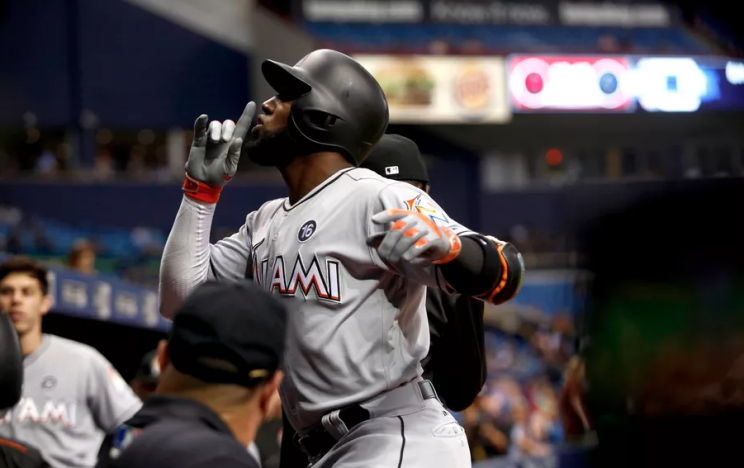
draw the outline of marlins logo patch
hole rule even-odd
[[[420,195],[415,198],[404,202],[408,210],[417,212],[430,218],[434,222],[438,224],[449,224],[452,222],[445,213],[426,200],[422,200],[422,195]]]

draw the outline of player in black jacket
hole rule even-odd
[[[422,363],[424,370],[423,378],[432,381],[444,406],[453,411],[461,411],[471,405],[485,384],[486,372],[484,333],[484,302],[465,296],[450,296],[438,289],[427,288],[427,312],[431,336],[429,353]],[[385,135],[360,167],[369,169],[386,178],[409,183],[429,193],[428,171],[418,147],[413,141],[398,135]],[[280,468],[307,468],[307,457],[293,442],[295,433],[285,417],[280,460]]]

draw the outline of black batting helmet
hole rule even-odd
[[[262,72],[269,85],[277,92],[279,98],[285,101],[293,101],[288,126],[293,136],[319,150],[328,150],[342,152],[357,166],[363,161],[385,132],[389,119],[388,105],[383,91],[373,76],[351,57],[333,50],[321,49],[310,53],[293,66],[269,60],[262,63]]]

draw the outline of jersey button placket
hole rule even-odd
[[[280,220],[274,231],[274,233],[272,237],[272,242],[277,240],[278,235],[281,231],[281,228],[284,222],[288,215],[288,211],[284,211]]]

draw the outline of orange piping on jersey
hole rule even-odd
[[[10,441],[6,439],[0,439],[0,445],[2,445],[10,447],[24,454],[26,454],[28,450],[27,447],[24,446],[20,444]]]
[[[488,292],[476,297],[480,299],[484,299],[488,302],[493,303],[493,300],[496,295],[503,290],[506,285],[508,277],[508,266],[505,258],[502,253],[503,245],[497,245],[497,250],[499,254],[502,267],[502,274],[501,278],[497,280],[492,289],[491,292]]]

